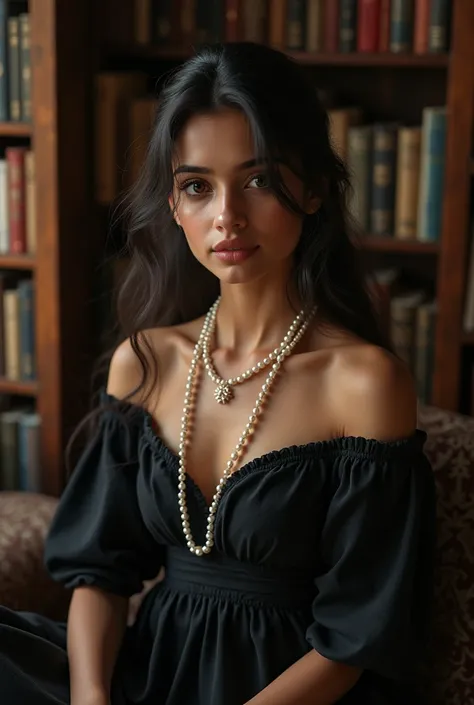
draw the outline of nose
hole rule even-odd
[[[229,190],[222,194],[220,199],[215,218],[215,228],[224,235],[244,229],[248,223],[245,207],[243,202],[237,195]]]

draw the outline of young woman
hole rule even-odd
[[[281,53],[258,45],[234,44],[204,49],[176,71],[162,93],[146,164],[130,206],[129,237],[133,261],[118,304],[124,339],[113,355],[96,427],[62,497],[46,546],[46,563],[53,577],[74,589],[67,627],[34,615],[0,611],[0,689],[3,705],[273,705],[406,705],[419,702],[416,688],[428,632],[434,538],[434,497],[432,473],[422,448],[426,437],[416,426],[416,396],[410,375],[384,342],[357,266],[346,204],[348,173],[330,145],[327,116],[304,72]],[[134,625],[126,627],[127,600],[164,567],[165,577],[145,597]]]

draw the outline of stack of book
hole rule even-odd
[[[444,181],[446,127],[446,107],[427,107],[423,109],[421,125],[407,126],[392,122],[383,122],[370,125],[361,124],[363,120],[362,111],[356,107],[329,110],[333,146],[348,166],[351,175],[353,192],[350,206],[353,214],[362,230],[373,235],[432,242],[439,240],[441,232],[442,206]]]
[[[428,291],[421,287],[411,286],[403,279],[403,275],[397,268],[375,269],[368,283],[384,326],[391,339],[395,352],[408,366],[414,376],[417,387],[418,397],[421,403],[429,404],[432,396],[432,384],[434,368],[435,333],[437,306],[436,298]]]
[[[0,491],[20,491],[41,492],[40,446],[40,433],[41,423],[39,415],[28,405],[5,409],[4,406],[9,406],[11,401],[1,397],[0,402],[0,452]]]
[[[269,44],[288,50],[315,52],[392,52],[437,53],[449,50],[449,32],[451,12],[451,0],[270,0],[168,0],[135,0],[134,38],[137,43],[180,46],[187,46],[218,41],[252,41]]]
[[[35,342],[35,299],[34,280],[27,278],[18,280],[13,272],[0,271],[0,376],[13,381],[34,381],[36,377]]]
[[[0,121],[30,122],[32,117],[31,104],[31,65],[30,42],[30,16],[27,11],[28,3],[24,0],[0,0]]]
[[[33,255],[36,251],[36,216],[35,193],[35,169],[34,152],[27,147],[19,146],[8,146],[0,160],[0,254],[28,254]]]

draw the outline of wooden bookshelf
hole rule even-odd
[[[427,272],[434,287],[438,303],[432,404],[454,411],[460,407],[461,351],[470,339],[463,336],[460,325],[466,281],[464,274],[468,250],[469,199],[474,166],[474,2],[470,0],[454,0],[449,53],[419,55],[412,53],[333,53],[286,52],[314,75],[315,84],[325,93],[343,95],[347,105],[361,105],[371,121],[394,120],[407,125],[419,124],[423,107],[446,105],[448,115],[442,229],[440,242],[399,241],[392,238],[379,238],[368,236],[360,243],[361,247],[389,266],[392,261],[406,261],[410,269],[418,268],[424,277]],[[108,20],[102,23],[100,69],[138,69],[146,71],[154,78],[191,55],[192,48],[133,42],[133,19],[123,4],[121,19],[113,0],[107,0],[110,10]]]
[[[36,267],[36,261],[35,257],[28,255],[8,255],[0,255],[0,269],[4,269],[29,270],[34,270]]]
[[[371,251],[416,254],[422,255],[427,254],[436,255],[439,251],[439,244],[435,242],[424,242],[413,240],[404,240],[387,237],[373,236],[367,236],[360,239],[360,246],[364,249]]]
[[[409,53],[392,53],[388,52],[378,53],[356,52],[352,53],[288,51],[286,53],[301,64],[312,66],[370,67],[431,68],[437,68],[446,69],[449,64],[449,54],[430,54],[420,55]],[[188,47],[163,47],[159,45],[143,45],[132,43],[128,44],[111,44],[106,51],[111,57],[156,59],[164,61],[183,61],[191,55]]]
[[[90,173],[92,132],[88,116],[91,112],[90,88],[93,74],[89,59],[90,24],[93,3],[88,0],[29,0],[32,85],[32,123],[0,122],[2,145],[25,143],[33,149],[35,156],[37,250],[35,255],[0,255],[0,269],[22,271],[35,279],[35,333],[37,381],[31,382],[0,378],[0,394],[33,398],[42,421],[40,447],[43,489],[48,494],[59,495],[65,483],[64,451],[71,430],[87,410],[91,361],[93,354],[87,302],[93,300],[92,279],[95,239],[87,240],[83,234],[91,232],[92,199],[90,192]]]
[[[10,380],[0,376],[0,394],[7,394],[23,396],[34,397],[38,395],[39,389],[38,383],[34,381],[29,382],[16,380]]]
[[[32,133],[32,125],[28,123],[14,122],[0,122],[0,137],[30,137]]]

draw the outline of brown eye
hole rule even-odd
[[[186,181],[181,187],[181,190],[187,194],[191,196],[198,196],[203,195],[206,191],[206,184],[203,182],[198,180]]]
[[[264,174],[260,174],[254,177],[251,179],[250,184],[254,183],[257,189],[266,188],[268,187],[268,179],[266,175]]]

